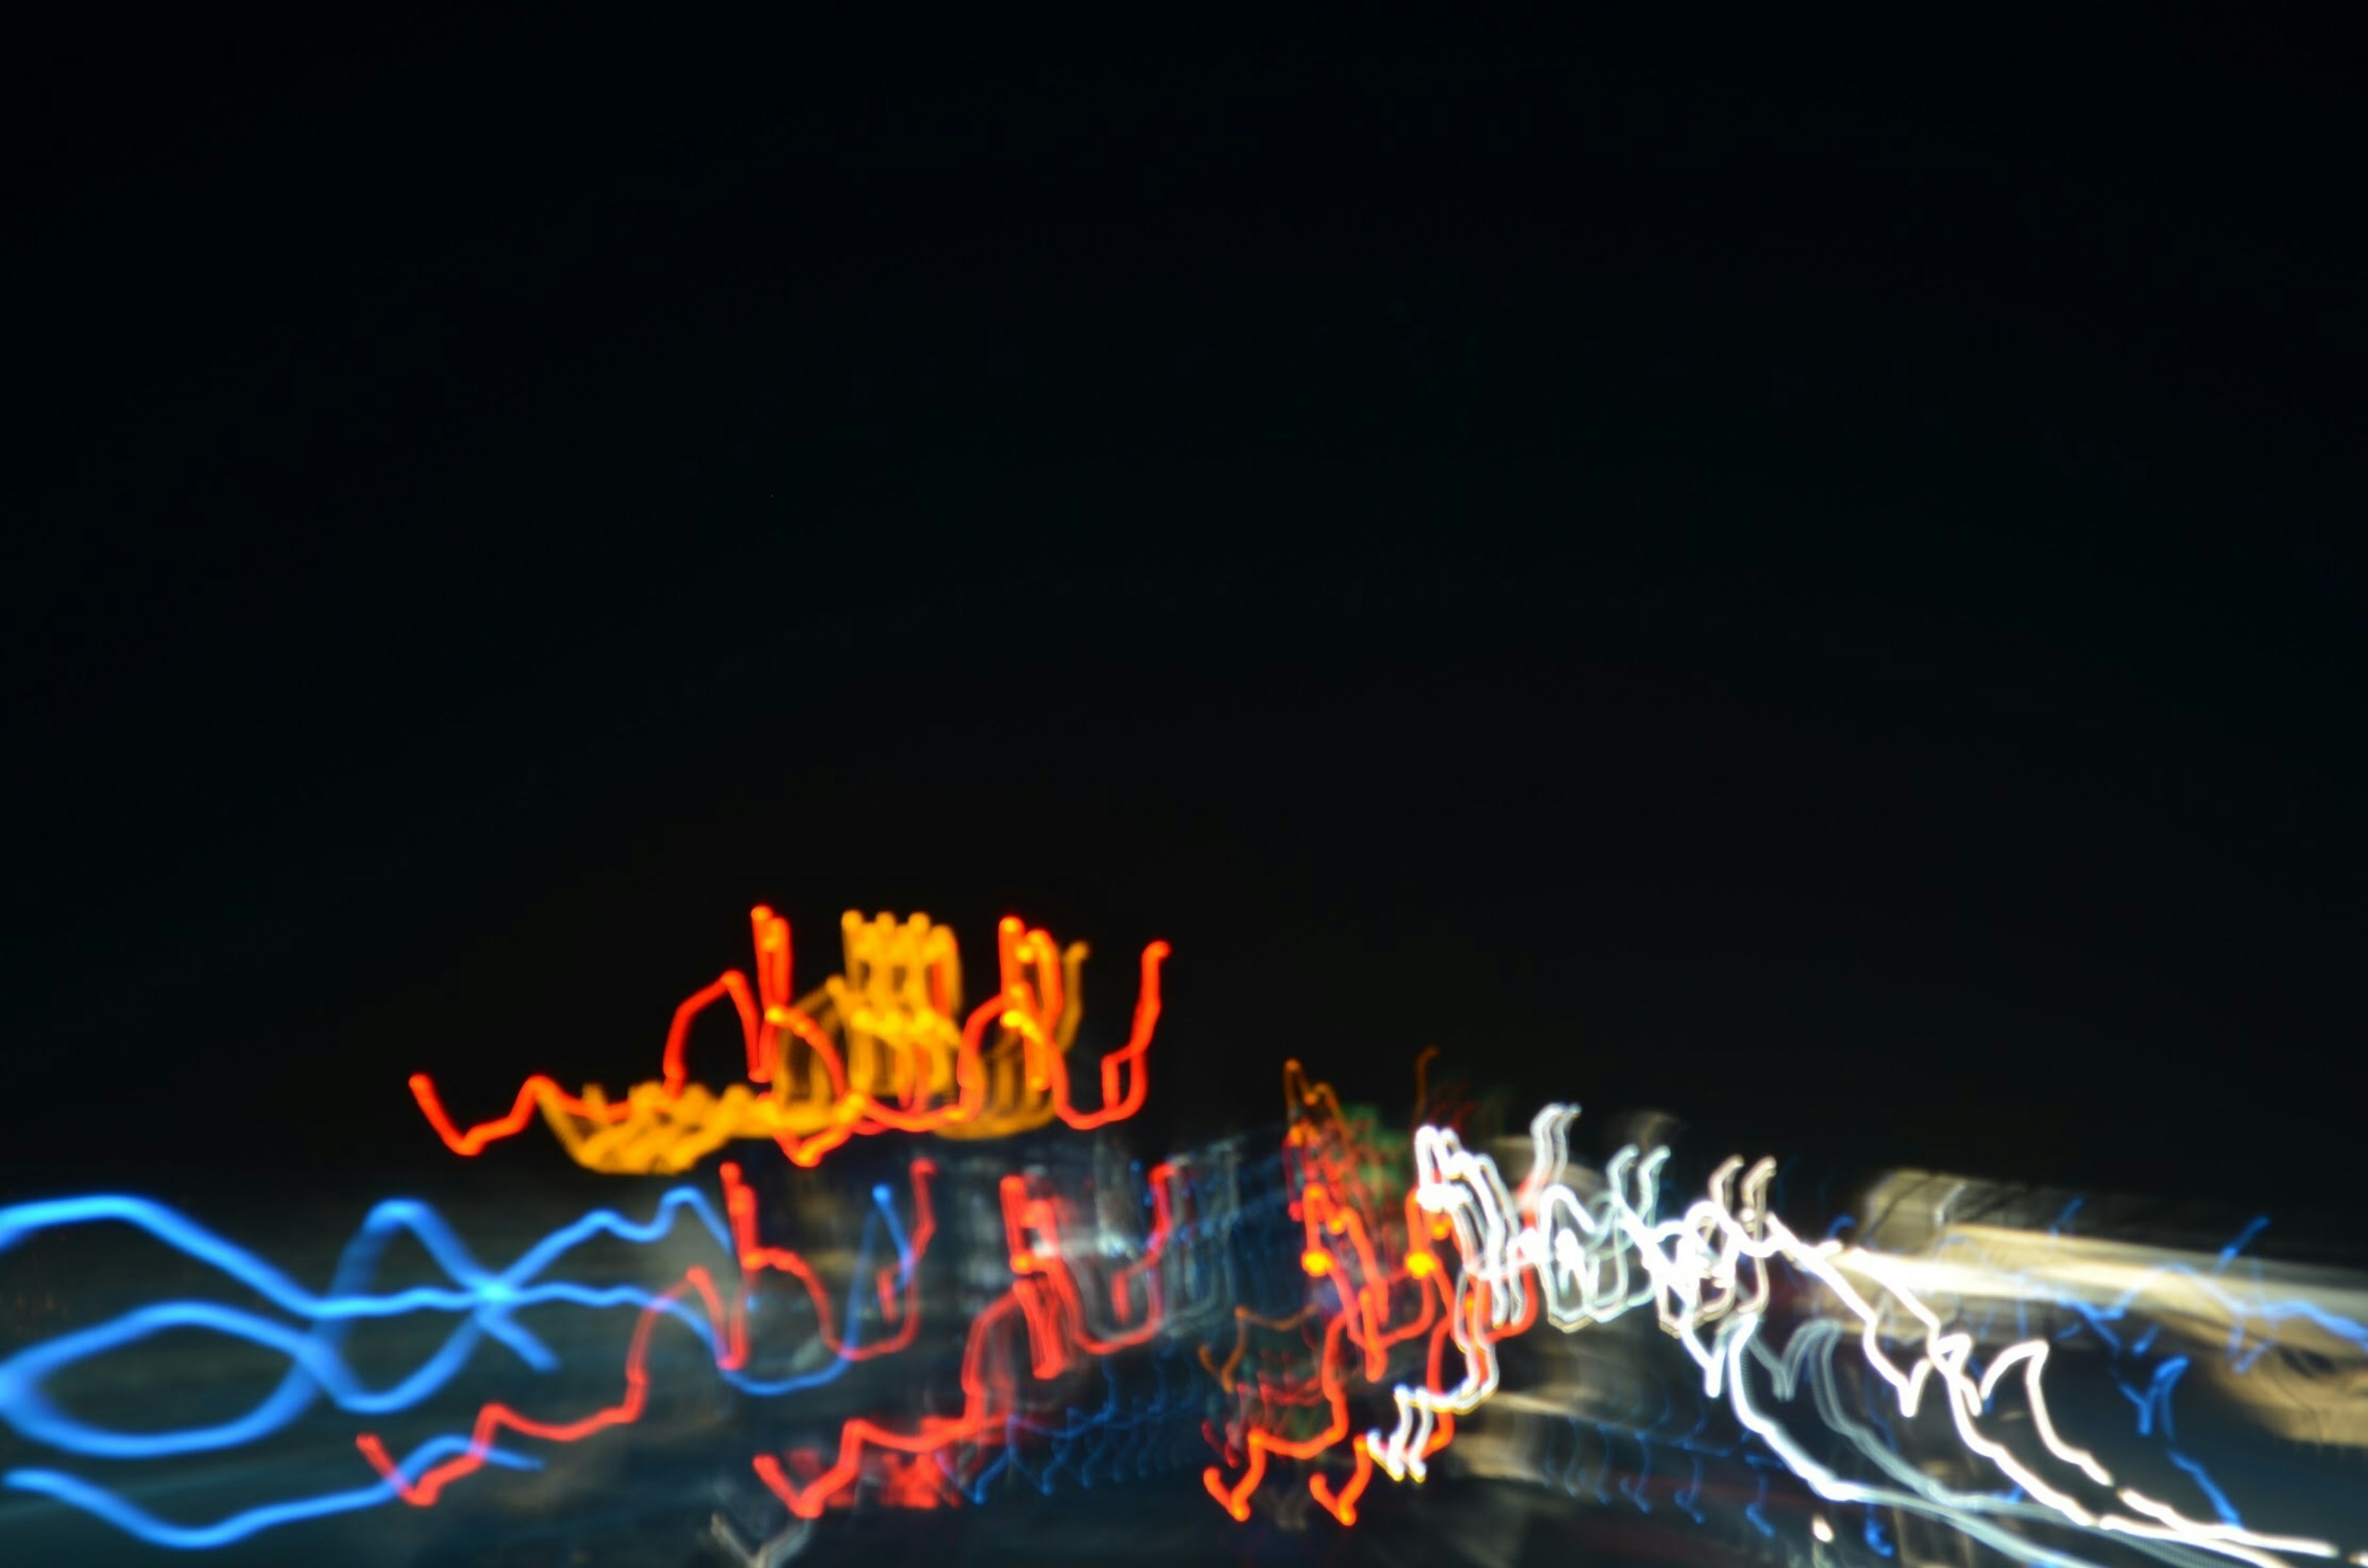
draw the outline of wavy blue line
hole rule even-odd
[[[437,1358],[396,1388],[376,1395],[359,1390],[324,1335],[342,1334],[343,1318],[306,1334],[210,1302],[172,1302],[138,1310],[107,1325],[34,1347],[8,1363],[10,1369],[34,1358],[36,1376],[17,1391],[17,1403],[35,1405],[34,1427],[48,1422],[70,1431],[82,1426],[51,1414],[37,1391],[40,1377],[82,1357],[58,1349],[89,1355],[176,1326],[210,1327],[284,1351],[296,1364],[279,1390],[242,1421],[165,1438],[216,1437],[284,1410],[284,1418],[257,1435],[267,1435],[308,1405],[315,1388],[329,1388],[343,1407],[377,1414],[414,1405],[455,1374],[477,1338],[472,1324],[463,1324]],[[104,1487],[65,1472],[25,1468],[0,1477],[8,1485],[70,1503],[153,1544],[187,1551],[227,1546],[277,1526],[379,1506],[402,1495],[394,1482],[262,1506],[208,1526],[185,1526],[161,1520]],[[713,1354],[714,1332],[703,1312],[637,1287],[595,1288],[552,1281],[512,1293],[505,1310],[558,1301],[589,1308],[656,1307],[689,1327]],[[856,1346],[864,1284],[882,1223],[898,1248],[900,1286],[911,1278],[916,1261],[884,1184],[872,1190],[876,1212],[865,1216],[847,1303],[849,1347]],[[842,1375],[850,1362],[842,1355],[811,1374],[764,1382],[734,1370],[722,1373],[738,1390],[761,1398],[818,1387]],[[447,1433],[426,1442],[397,1467],[407,1482],[445,1457],[472,1451],[472,1437]],[[359,1250],[367,1225],[336,1271],[340,1282],[376,1261]],[[540,1469],[541,1460],[489,1448],[485,1462],[514,1469]],[[541,1267],[567,1250],[545,1243],[521,1260]],[[113,1443],[134,1441],[115,1434],[100,1434]],[[211,1448],[233,1446],[232,1439],[196,1445]],[[677,1188],[704,1209],[700,1194]],[[148,1457],[101,1451],[94,1457]]]
[[[325,1391],[341,1408],[371,1415],[404,1409],[438,1391],[468,1362],[483,1333],[501,1340],[538,1372],[552,1370],[557,1358],[510,1318],[519,1308],[562,1301],[586,1305],[648,1304],[649,1292],[598,1292],[565,1283],[532,1284],[535,1277],[581,1243],[606,1234],[641,1244],[670,1234],[677,1213],[689,1208],[728,1255],[730,1235],[702,1193],[684,1187],[664,1194],[651,1221],[640,1225],[600,1209],[545,1237],[498,1275],[483,1268],[433,1208],[406,1199],[375,1206],[343,1252],[327,1295],[307,1291],[268,1263],[159,1203],[108,1194],[0,1209],[0,1251],[48,1230],[108,1221],[127,1222],[256,1291],[315,1328],[302,1335],[259,1314],[202,1302],[177,1301],[140,1308],[103,1324],[30,1346],[0,1364],[0,1418],[33,1440],[93,1458],[146,1459],[211,1450],[257,1440],[299,1416]],[[102,1429],[59,1412],[41,1392],[46,1381],[69,1366],[176,1327],[201,1328],[279,1350],[290,1358],[290,1370],[272,1394],[237,1420],[176,1432],[130,1434]],[[393,1317],[424,1311],[469,1312],[440,1348],[409,1378],[381,1393],[364,1389],[345,1366],[339,1352],[345,1328],[354,1321]],[[398,1234],[411,1233],[463,1290],[422,1287],[385,1295],[365,1295],[359,1289]]]
[[[162,1520],[99,1486],[65,1472],[19,1468],[0,1478],[17,1490],[43,1494],[80,1508],[152,1544],[184,1551],[209,1550],[233,1544],[276,1526],[365,1509],[391,1502],[400,1494],[393,1480],[382,1480],[370,1486],[256,1507],[207,1526],[184,1526]],[[416,1450],[397,1467],[408,1483],[438,1461],[470,1449],[466,1438],[437,1437]],[[489,1449],[485,1461],[518,1471],[541,1469],[541,1460],[499,1449]]]

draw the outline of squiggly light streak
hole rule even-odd
[[[1284,1437],[1285,1421],[1244,1415],[1230,1424],[1219,1458],[1243,1470],[1230,1483],[1217,1465],[1203,1471],[1204,1488],[1235,1520],[1247,1520],[1271,1456],[1304,1461],[1319,1460],[1346,1440],[1350,1447],[1350,1474],[1338,1487],[1320,1470],[1306,1477],[1309,1495],[1345,1527],[1357,1521],[1356,1505],[1371,1480],[1372,1456],[1352,1436],[1348,1412],[1349,1346],[1362,1351],[1356,1369],[1377,1387],[1386,1379],[1393,1346],[1429,1335],[1428,1377],[1435,1385],[1450,1325],[1441,1315],[1450,1306],[1445,1276],[1408,1194],[1402,1233],[1391,1233],[1377,1217],[1389,1211],[1375,1191],[1381,1164],[1357,1133],[1328,1085],[1310,1083],[1296,1061],[1285,1064],[1286,1104],[1292,1119],[1284,1141],[1285,1164],[1301,1195],[1292,1210],[1304,1226],[1302,1268],[1320,1294],[1327,1283],[1337,1305],[1324,1322],[1312,1391],[1270,1390],[1260,1378],[1256,1404],[1266,1414],[1277,1404],[1320,1406],[1327,1420],[1320,1430],[1295,1437]],[[1228,1393],[1237,1389],[1236,1373],[1253,1327],[1287,1330],[1312,1316],[1313,1307],[1279,1321],[1237,1310],[1235,1349],[1221,1369],[1203,1348],[1202,1359]],[[1412,1321],[1394,1322],[1396,1287],[1411,1282],[1419,1306]],[[1452,1436],[1452,1425],[1432,1437],[1429,1451]],[[1430,1058],[1428,1052],[1417,1062],[1418,1084]]]
[[[973,1321],[962,1364],[962,1412],[956,1416],[924,1416],[913,1431],[901,1431],[865,1417],[844,1422],[836,1460],[825,1469],[810,1452],[791,1455],[809,1471],[804,1481],[793,1480],[781,1460],[767,1453],[752,1463],[760,1480],[800,1518],[818,1518],[831,1505],[849,1500],[871,1459],[878,1460],[887,1501],[909,1506],[930,1506],[959,1496],[938,1456],[954,1448],[999,1442],[1012,1435],[1017,1381],[1010,1354],[990,1361],[991,1351],[1007,1341],[1016,1320],[1022,1335],[1030,1375],[1039,1381],[1061,1377],[1084,1355],[1103,1356],[1146,1344],[1165,1322],[1159,1265],[1172,1236],[1174,1165],[1162,1164],[1149,1174],[1155,1216],[1141,1256],[1112,1271],[1107,1293],[1114,1317],[1137,1317],[1133,1325],[1096,1332],[1063,1241],[1059,1205],[1019,1175],[1005,1176],[999,1187],[1012,1285]],[[1139,1290],[1141,1307],[1128,1310]]]
[[[898,1333],[870,1346],[839,1340],[814,1272],[791,1251],[757,1246],[753,1201],[734,1168],[725,1167],[728,1230],[696,1189],[675,1188],[645,1225],[601,1210],[544,1238],[498,1276],[481,1268],[433,1209],[405,1200],[379,1205],[348,1245],[329,1292],[316,1296],[258,1258],[159,1204],[125,1197],[74,1199],[0,1211],[0,1247],[50,1229],[108,1221],[130,1222],[315,1324],[309,1333],[210,1302],[165,1302],[33,1347],[0,1366],[0,1415],[34,1439],[95,1457],[142,1459],[215,1449],[261,1437],[282,1427],[324,1390],[341,1408],[379,1415],[416,1405],[457,1373],[477,1344],[476,1320],[461,1324],[440,1351],[392,1391],[361,1391],[337,1358],[336,1335],[349,1323],[433,1311],[508,1313],[541,1302],[640,1309],[639,1346],[659,1313],[677,1317],[703,1337],[728,1382],[761,1398],[831,1382],[852,1363],[909,1344],[920,1313],[910,1293],[933,1227],[926,1198],[926,1162],[916,1168],[916,1228],[908,1241],[883,1186],[872,1191],[877,1213],[864,1225],[846,1312],[853,1323],[871,1273],[874,1222],[885,1224],[899,1262],[880,1277],[883,1301],[890,1272],[907,1296]],[[243,1418],[211,1427],[140,1436],[106,1432],[61,1415],[40,1393],[43,1381],[74,1363],[176,1326],[204,1327],[282,1350],[294,1363],[279,1390]],[[279,1525],[405,1500],[430,1500],[449,1482],[482,1466],[534,1469],[541,1462],[493,1446],[498,1416],[472,1437],[438,1437],[396,1462],[372,1437],[359,1441],[381,1476],[376,1485],[254,1507],[208,1526],[165,1522],[103,1487],[61,1471],[23,1468],[6,1474],[6,1483],[77,1506],[152,1543],[190,1551],[227,1545]],[[688,1285],[714,1301],[703,1268],[669,1292],[532,1281],[583,1240],[604,1234],[643,1244],[663,1239],[685,1209],[743,1263],[742,1283],[731,1311],[700,1315],[681,1305]],[[745,1307],[751,1277],[772,1268],[791,1274],[806,1286],[830,1359],[814,1372],[768,1383],[746,1373]],[[422,1287],[379,1296],[359,1289],[394,1233],[411,1233],[463,1288]],[[565,1442],[632,1417],[610,1412],[588,1424],[510,1423],[510,1430]],[[545,1347],[517,1331],[542,1370],[557,1364]],[[629,1386],[639,1359],[629,1353]]]
[[[670,1306],[695,1293],[705,1309],[710,1331],[705,1337],[721,1372],[736,1374],[746,1362],[746,1312],[754,1278],[768,1269],[788,1272],[803,1283],[821,1317],[827,1322],[818,1282],[797,1255],[756,1244],[754,1211],[734,1168],[724,1178],[734,1218],[734,1243],[744,1274],[727,1308],[704,1267],[696,1267],[642,1310],[626,1359],[624,1395],[618,1403],[563,1424],[529,1416],[502,1403],[488,1403],[478,1413],[466,1451],[407,1481],[374,1434],[358,1436],[356,1446],[405,1501],[419,1506],[433,1506],[446,1486],[489,1463],[495,1436],[503,1430],[568,1444],[639,1419],[647,1396],[646,1356],[652,1331]],[[854,1347],[830,1338],[837,1365],[907,1346],[920,1324],[916,1267],[936,1230],[927,1185],[936,1167],[923,1159],[911,1167],[916,1216],[911,1249],[900,1266],[906,1293],[897,1334],[877,1346]]]
[[[2078,1528],[2184,1545],[2266,1568],[2284,1568],[2276,1553],[2332,1558],[2331,1543],[2197,1520],[2114,1479],[2094,1455],[2067,1442],[2054,1426],[2042,1384],[2048,1343],[2032,1339],[2003,1349],[1977,1379],[1971,1369],[1972,1335],[1952,1330],[1900,1279],[1903,1261],[1834,1241],[1806,1244],[1767,1210],[1764,1195],[1775,1165],[1730,1157],[1711,1176],[1708,1195],[1674,1221],[1655,1221],[1645,1155],[1633,1201],[1622,1168],[1638,1157],[1632,1146],[1614,1158],[1595,1212],[1563,1182],[1573,1108],[1547,1106],[1531,1123],[1532,1167],[1517,1199],[1508,1193],[1491,1158],[1464,1150],[1452,1131],[1427,1125],[1416,1132],[1418,1204],[1451,1218],[1461,1260],[1457,1285],[1456,1341],[1466,1356],[1466,1379],[1453,1391],[1400,1386],[1396,1431],[1367,1433],[1366,1449],[1392,1479],[1421,1475],[1417,1448],[1437,1414],[1470,1412],[1496,1388],[1493,1341],[1519,1329],[1538,1293],[1551,1321],[1567,1331],[1652,1301],[1660,1324],[1699,1365],[1711,1398],[1725,1387],[1736,1415],[1822,1496],[1839,1502],[1867,1501],[1871,1490],[1820,1465],[1750,1403],[1742,1357],[1766,1317],[1769,1260],[1776,1257],[1825,1287],[1860,1324],[1860,1347],[1872,1369],[1892,1387],[1902,1416],[1914,1417],[1926,1387],[1937,1378],[1960,1441],[2048,1510]],[[2056,1462],[2112,1494],[2121,1508],[2089,1506],[1986,1434],[1978,1425],[2002,1379],[2019,1367],[2034,1432]],[[1885,1349],[1881,1312],[1851,1281],[1867,1280],[1922,1325],[1922,1351],[1904,1368]],[[1648,1279],[1635,1293],[1605,1285],[1606,1259],[1632,1254]]]
[[[1199,1401],[1171,1385],[1167,1369],[1173,1352],[1152,1362],[1158,1387],[1148,1401],[1125,1395],[1110,1358],[1100,1363],[1106,1388],[1103,1404],[1090,1412],[1071,1408],[1058,1426],[1015,1413],[1008,1416],[997,1456],[965,1482],[959,1464],[946,1450],[939,1450],[939,1462],[947,1478],[971,1503],[985,1503],[991,1484],[1001,1476],[1033,1485],[1042,1496],[1053,1495],[1055,1481],[1066,1471],[1083,1486],[1091,1486],[1097,1466],[1114,1480],[1130,1465],[1137,1477],[1155,1473],[1156,1456],[1149,1450],[1150,1435],[1165,1425],[1184,1437],[1200,1411]],[[1023,1438],[1045,1445],[1051,1450],[1045,1463],[1031,1471],[1025,1460]],[[1145,1451],[1130,1454],[1131,1445]]]
[[[811,1167],[848,1139],[895,1131],[971,1139],[1010,1136],[1058,1121],[1088,1131],[1133,1116],[1148,1093],[1145,1056],[1161,1008],[1158,980],[1169,945],[1156,941],[1144,950],[1134,1023],[1127,1043],[1099,1059],[1100,1108],[1085,1110],[1073,1102],[1066,1058],[1082,1017],[1078,982],[1086,947],[1059,948],[1048,933],[1008,916],[997,928],[1001,989],[957,1025],[962,983],[953,936],[919,915],[900,926],[885,915],[868,924],[851,911],[842,918],[847,972],[792,1003],[790,926],[768,906],[751,912],[757,952],[757,985],[735,969],[684,1001],[675,1012],[658,1076],[612,1102],[596,1085],[573,1096],[543,1074],[527,1079],[506,1115],[464,1130],[451,1120],[430,1077],[414,1074],[409,1087],[446,1146],[467,1157],[520,1131],[538,1108],[576,1163],[609,1174],[678,1173],[733,1141],[770,1138],[795,1165]],[[739,1017],[749,1083],[714,1091],[689,1083],[684,1058],[690,1027],[706,1008],[728,999]]]

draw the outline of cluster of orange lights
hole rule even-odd
[[[614,1175],[675,1174],[736,1140],[771,1139],[795,1165],[811,1167],[849,1139],[892,1131],[990,1140],[1059,1123],[1087,1131],[1133,1117],[1148,1095],[1145,1057],[1160,1012],[1159,977],[1168,945],[1155,941],[1144,950],[1133,1025],[1126,1043],[1099,1059],[1098,1108],[1083,1108],[1073,1099],[1068,1055],[1083,1015],[1079,981],[1087,949],[1008,916],[998,926],[999,989],[964,1012],[959,957],[952,933],[918,914],[905,921],[843,916],[845,971],[792,1001],[790,925],[762,905],[752,911],[757,979],[733,969],[677,1007],[657,1076],[612,1101],[597,1084],[574,1096],[541,1074],[526,1080],[505,1116],[463,1130],[452,1120],[429,1076],[415,1074],[409,1085],[430,1123],[452,1152],[468,1156],[522,1131],[538,1109],[572,1158],[587,1168]],[[686,1056],[692,1024],[710,1007],[729,1001],[744,1039],[746,1079],[716,1091],[689,1082]]]
[[[465,1130],[454,1125],[426,1074],[410,1080],[419,1105],[449,1148],[466,1156],[520,1131],[538,1110],[576,1163],[609,1174],[675,1173],[735,1140],[771,1139],[795,1165],[811,1167],[849,1139],[895,1131],[965,1140],[1010,1136],[1055,1123],[1087,1131],[1133,1116],[1148,1093],[1146,1054],[1159,1014],[1164,941],[1144,949],[1133,1028],[1125,1044],[1099,1059],[1099,1106],[1083,1109],[1072,1100],[1068,1056],[1079,1028],[1084,949],[1008,917],[998,926],[998,990],[965,1012],[955,938],[926,917],[843,917],[844,972],[792,1000],[789,924],[764,906],[753,911],[757,978],[731,970],[677,1007],[655,1078],[610,1101],[596,1085],[571,1096],[546,1076],[529,1078],[507,1116]],[[1222,1363],[1205,1345],[1199,1358],[1235,1406],[1223,1431],[1203,1427],[1224,1462],[1203,1471],[1206,1488],[1235,1519],[1246,1520],[1273,1460],[1306,1464],[1308,1494],[1342,1525],[1353,1524],[1375,1460],[1351,1430],[1351,1395],[1383,1395],[1420,1360],[1428,1384],[1439,1390],[1456,1315],[1452,1274],[1433,1248],[1446,1222],[1422,1214],[1406,1183],[1326,1085],[1309,1083],[1296,1062],[1286,1063],[1285,1165],[1309,1305],[1280,1319],[1235,1309],[1233,1344]],[[1149,1173],[1153,1221],[1132,1260],[1104,1264],[1071,1244],[1063,1203],[1034,1176],[1006,1175],[999,1190],[1010,1283],[969,1325],[961,1365],[962,1409],[896,1424],[860,1416],[843,1424],[835,1450],[756,1455],[754,1471],[797,1518],[812,1519],[867,1494],[889,1506],[934,1507],[960,1500],[966,1468],[1010,1440],[1034,1404],[1029,1391],[1170,1330],[1161,1278],[1182,1184],[1167,1164]],[[693,1299],[706,1312],[720,1369],[746,1363],[749,1293],[769,1276],[796,1281],[811,1304],[824,1349],[852,1361],[905,1349],[920,1328],[919,1266],[932,1234],[928,1161],[916,1159],[910,1174],[916,1218],[909,1261],[882,1270],[877,1290],[884,1333],[861,1345],[834,1324],[828,1290],[798,1252],[758,1244],[756,1195],[729,1162],[721,1172],[742,1278],[729,1295],[697,1267],[642,1312],[630,1344],[620,1402],[571,1422],[545,1422],[493,1403],[479,1411],[468,1451],[408,1482],[375,1435],[357,1439],[369,1461],[414,1505],[432,1505],[450,1483],[483,1466],[503,1432],[566,1443],[640,1418],[647,1394],[647,1346],[658,1319]],[[685,1054],[695,1020],[727,1001],[742,1027],[746,1080],[716,1091],[690,1083]],[[1426,1457],[1452,1439],[1452,1415],[1429,1436]]]
[[[1393,1199],[1373,1178],[1384,1166],[1326,1084],[1310,1084],[1296,1061],[1285,1063],[1286,1098],[1291,1120],[1285,1138],[1286,1174],[1298,1195],[1292,1210],[1303,1226],[1302,1268],[1315,1285],[1312,1306],[1292,1317],[1272,1321],[1236,1308],[1236,1340],[1222,1365],[1204,1348],[1201,1359],[1237,1406],[1220,1444],[1226,1464],[1204,1470],[1203,1484],[1234,1518],[1245,1521],[1274,1457],[1313,1464],[1306,1484],[1315,1502],[1345,1526],[1356,1522],[1357,1503],[1372,1479],[1373,1458],[1354,1434],[1348,1403],[1354,1385],[1386,1396],[1397,1346],[1427,1348],[1426,1379],[1438,1389],[1453,1320],[1452,1283],[1431,1244],[1437,1237],[1408,1189]],[[1270,1341],[1253,1375],[1241,1372],[1255,1334]],[[1427,1454],[1444,1447],[1454,1435],[1451,1418],[1433,1430]],[[1346,1458],[1349,1472],[1338,1481],[1326,1461]]]

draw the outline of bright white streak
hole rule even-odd
[[[1514,1199],[1490,1156],[1466,1150],[1453,1131],[1426,1124],[1414,1133],[1417,1206],[1450,1219],[1460,1258],[1451,1333],[1466,1366],[1463,1381],[1444,1392],[1409,1384],[1393,1390],[1399,1419],[1389,1437],[1370,1429],[1363,1441],[1377,1465],[1394,1480],[1424,1479],[1421,1455],[1441,1411],[1468,1415],[1497,1388],[1494,1336],[1528,1316],[1533,1288],[1545,1318],[1565,1333],[1613,1319],[1650,1300],[1659,1323],[1696,1361],[1710,1398],[1725,1392],[1737,1417],[1820,1495],[1836,1502],[1869,1501],[1872,1490],[1841,1478],[1810,1457],[1773,1421],[1752,1407],[1742,1353],[1762,1323],[1769,1301],[1768,1259],[1777,1256],[1826,1287],[1861,1324],[1860,1345],[1870,1367],[1893,1388],[1903,1417],[1915,1416],[1927,1384],[1937,1375],[1959,1440],[2046,1507],[2075,1527],[2187,1545],[2262,1568],[2288,1568],[2275,1551],[2325,1559],[2339,1555],[2333,1544],[2196,1520],[2130,1487],[2114,1494],[2126,1513],[2088,1507],[1982,1432],[1977,1423],[2002,1376],[2020,1365],[2036,1434],[2052,1457],[2101,1488],[2113,1488],[2112,1475],[2092,1454],[2065,1440],[2049,1415],[2042,1379],[2049,1345],[2029,1339],[2002,1350],[1977,1381],[1968,1369],[1973,1336],[1952,1332],[1902,1280],[1909,1261],[1831,1241],[1806,1244],[1765,1208],[1774,1161],[1729,1157],[1710,1176],[1707,1195],[1673,1221],[1656,1219],[1657,1173],[1670,1151],[1624,1148],[1607,1164],[1605,1187],[1591,1209],[1565,1180],[1575,1107],[1548,1105],[1531,1121],[1532,1165]],[[1850,1281],[1862,1278],[1923,1325],[1921,1351],[1903,1369],[1884,1348],[1880,1311]],[[1631,1256],[1646,1279],[1631,1289]]]

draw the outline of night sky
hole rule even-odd
[[[747,955],[750,903],[791,916],[803,988],[825,971],[841,908],[922,910],[958,923],[975,984],[1007,910],[1087,941],[1088,1041],[1123,1029],[1142,943],[1175,943],[1145,1139],[1176,1142],[1276,1116],[1283,1057],[1399,1108],[1424,1044],[1518,1098],[1678,1113],[1708,1145],[2307,1209],[2349,1201],[2362,1083],[2362,571],[2368,418],[2356,152],[2368,139],[2368,51],[2294,15],[2238,6],[2162,6],[2144,24],[1896,35],[1448,29],[1436,15],[1243,27],[1195,11],[1070,28],[988,20],[739,31],[595,21],[325,20],[301,7],[58,16],[8,45],[6,595],[6,1191],[379,1188],[450,1165],[404,1088],[425,1067],[466,1119],[495,1113],[529,1071],[618,1086],[650,1074],[674,1001]],[[486,1157],[516,1174],[560,1161],[539,1132]]]

